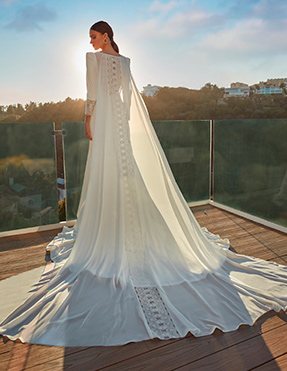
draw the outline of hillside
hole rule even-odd
[[[283,95],[273,95],[265,96],[253,95],[243,98],[231,97],[223,100],[224,88],[219,88],[215,85],[210,84],[198,90],[194,90],[182,87],[176,88],[165,87],[161,88],[154,97],[150,97],[142,96],[145,102],[152,120],[198,120],[221,119],[242,119],[287,118],[287,98]],[[84,117],[85,101],[81,99],[75,99],[67,98],[65,101],[44,103],[38,104],[31,102],[24,107],[20,104],[0,107],[0,122],[56,122],[56,128],[60,129],[61,122],[83,121]]]

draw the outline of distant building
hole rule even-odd
[[[155,94],[160,88],[160,86],[157,86],[149,84],[147,86],[143,87],[143,93],[146,97],[147,96],[153,97]]]
[[[279,94],[283,94],[283,89],[277,86],[265,85],[263,87],[259,87],[261,88],[255,90],[255,94],[264,95]]]
[[[286,85],[284,86],[287,86],[287,78],[275,78],[271,79],[267,79],[266,81],[261,81],[257,84],[256,84],[251,85],[251,87],[256,89],[259,85],[260,88],[263,88],[268,85],[269,86],[276,87],[280,87],[280,86],[282,83]]]
[[[250,95],[250,88],[247,84],[236,82],[237,83],[232,83],[230,86],[230,88],[225,88],[225,91],[224,98],[232,97],[245,97]]]

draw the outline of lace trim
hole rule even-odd
[[[137,199],[135,183],[134,168],[132,150],[130,140],[130,135],[128,121],[125,114],[124,106],[119,95],[115,95],[114,100],[114,118],[116,139],[119,162],[120,175],[124,188],[124,194],[126,210],[126,217],[128,221],[129,229],[125,233],[125,244],[127,257],[129,265],[130,274],[134,284],[139,285],[147,285],[150,281],[149,275],[146,274],[147,268],[145,265],[145,255],[141,235],[141,231],[137,203]]]
[[[156,287],[134,287],[139,300],[148,324],[150,328],[160,339],[165,339],[181,337],[175,326],[169,313],[159,292]]]
[[[129,123],[125,107],[120,95],[121,89],[121,81],[122,77],[120,61],[108,61],[107,69],[108,73],[108,88],[113,103],[114,127],[115,140],[117,149],[120,173],[120,178],[123,184],[124,190],[124,197],[126,217],[129,228],[124,231],[125,235],[125,250],[129,267],[129,272],[134,289],[150,330],[157,336],[162,339],[180,337],[166,306],[149,272],[149,268],[146,263],[146,253],[142,239],[141,227],[137,199],[135,179],[136,163],[135,165],[130,138]]]
[[[96,104],[96,100],[92,100],[88,99],[86,100],[85,113],[87,115],[92,115],[94,108]]]
[[[108,90],[110,95],[120,91],[122,83],[121,62],[119,58],[113,59],[108,58],[110,59],[107,59],[107,70]]]

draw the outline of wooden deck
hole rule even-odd
[[[254,370],[267,371],[287,370],[287,314],[282,312],[278,314],[271,312],[260,318],[254,326],[242,326],[236,331],[223,334],[217,329],[213,335],[197,338],[190,335],[185,338],[167,341],[153,340],[112,347],[74,347],[68,348],[25,344],[9,341],[0,337],[0,370],[83,370],[118,370],[122,371],[131,370],[178,370],[237,371]],[[218,234],[223,238],[229,238],[233,249],[239,253],[274,261],[281,264],[287,264],[287,238],[286,234],[275,231],[242,218],[210,206],[193,209],[194,214],[201,225],[206,227],[213,233]],[[29,234],[23,236],[5,237],[0,240],[0,255],[1,267],[0,280],[27,270],[46,264],[44,249],[49,242],[59,230]]]

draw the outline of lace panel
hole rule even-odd
[[[180,336],[177,330],[149,271],[149,268],[146,263],[146,251],[143,242],[137,199],[135,173],[135,165],[130,139],[129,122],[123,101],[121,97],[121,81],[122,77],[120,61],[117,59],[116,61],[108,59],[107,64],[109,93],[113,102],[114,132],[119,164],[120,176],[124,189],[124,199],[128,229],[125,232],[125,250],[128,262],[130,276],[133,286],[147,323],[151,331],[157,336],[162,339],[174,338]]]
[[[110,95],[115,93],[119,91],[121,87],[122,83],[121,62],[120,57],[116,57],[118,58],[107,58],[107,72],[108,86],[108,90]]]
[[[88,99],[86,100],[85,113],[87,115],[92,115],[94,108],[96,104],[96,100],[92,100]]]
[[[181,337],[175,326],[169,313],[159,292],[156,287],[134,287],[139,300],[148,324],[150,328],[160,339],[165,339]]]

